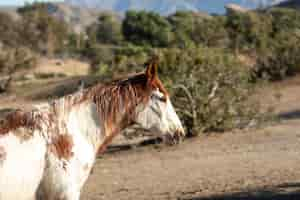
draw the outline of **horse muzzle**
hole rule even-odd
[[[165,135],[163,138],[164,143],[165,143],[169,145],[173,145],[180,144],[183,140],[185,136],[185,131],[182,129],[177,129],[174,133],[170,133]]]

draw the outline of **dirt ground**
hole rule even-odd
[[[124,200],[143,199],[187,199],[191,200],[202,199],[215,199],[214,195],[220,195],[237,192],[247,192],[253,190],[273,191],[278,193],[299,190],[298,198],[293,199],[300,199],[300,123],[296,121],[290,121],[283,124],[265,128],[261,130],[242,133],[229,133],[219,136],[202,137],[187,141],[178,146],[168,147],[148,147],[122,152],[107,154],[97,160],[93,173],[90,177],[83,191],[82,199],[89,200],[116,199]],[[243,198],[247,199],[257,199],[255,198]]]
[[[291,200],[300,200],[300,194],[300,76],[283,82],[276,83],[261,90],[258,96],[265,105],[272,105],[282,121],[257,129],[238,131],[222,134],[214,134],[184,141],[181,145],[174,146],[154,145],[127,149],[106,153],[97,159],[93,172],[83,190],[81,199],[86,200],[174,200]],[[30,98],[25,93],[22,97],[10,96],[3,96],[0,100],[0,108],[5,110],[9,107],[28,107],[37,100]],[[39,92],[30,91],[31,95],[40,96]],[[45,91],[42,87],[38,91]],[[51,89],[56,90],[57,85]],[[279,101],[275,97],[280,97]]]

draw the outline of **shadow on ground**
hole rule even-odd
[[[281,113],[278,115],[279,119],[287,120],[300,119],[300,110],[294,110],[292,111]]]
[[[220,195],[207,197],[202,197],[182,198],[178,198],[178,200],[300,200],[300,183],[290,183],[288,184],[278,185],[278,186],[271,188],[267,188],[247,191],[229,194]]]

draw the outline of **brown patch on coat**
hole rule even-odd
[[[72,151],[74,143],[73,140],[72,136],[67,134],[62,134],[64,135],[59,135],[53,138],[53,140],[49,148],[52,153],[53,153],[60,159],[70,160],[72,157],[74,153]]]
[[[0,146],[0,164],[1,166],[6,159],[7,155],[7,154],[4,148],[5,147]]]
[[[30,112],[26,112],[19,110],[16,111],[7,115],[4,119],[0,121],[0,137],[5,135],[11,132],[23,141],[25,141],[31,138],[35,129],[41,129],[40,126],[39,121],[40,115],[35,115],[34,111]],[[20,128],[23,128],[27,130],[15,131]]]

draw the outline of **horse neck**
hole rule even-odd
[[[52,109],[57,119],[58,126],[63,128],[67,127],[69,134],[74,135],[82,136],[97,149],[104,149],[121,130],[127,127],[132,123],[135,116],[135,110],[137,106],[147,100],[147,94],[142,87],[130,84],[124,85],[118,84],[120,85],[111,85],[103,88],[101,85],[95,86],[86,90],[75,93],[75,94],[66,96],[52,103]]]
[[[121,85],[114,85],[105,89],[101,91],[93,98],[96,106],[99,118],[103,122],[102,126],[102,130],[105,136],[99,147],[99,153],[102,153],[105,149],[107,145],[111,143],[113,138],[124,129],[131,125],[133,123],[136,116],[136,107],[140,104],[145,102],[147,98],[145,91],[143,91],[141,87],[131,84],[124,85],[120,84]]]
[[[48,104],[47,112],[49,116],[52,120],[53,125],[59,134],[66,134],[88,141],[92,145],[96,147],[99,142],[101,135],[101,129],[102,124],[98,117],[96,110],[96,106],[86,94],[88,93],[80,91],[71,95],[68,95],[59,99],[53,101]]]

